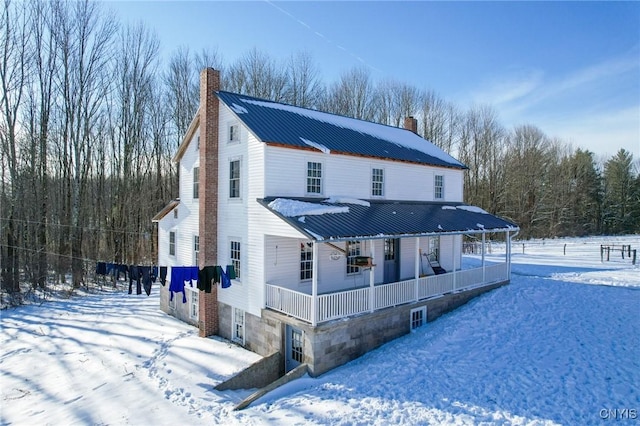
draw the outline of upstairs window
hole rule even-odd
[[[240,129],[238,124],[231,124],[233,125],[229,125],[228,138],[228,142],[230,143],[235,142],[239,142],[240,140]]]
[[[176,252],[176,232],[172,231],[169,234],[169,255],[174,256],[175,256]]]
[[[199,237],[198,235],[194,235],[193,240],[193,248],[195,261],[194,263],[197,267],[199,264],[198,265],[199,260],[199,247],[200,249]]]
[[[198,199],[199,197],[199,167],[194,167],[193,172],[193,199]]]
[[[308,242],[304,243],[304,241],[301,245],[300,270],[300,281],[312,280],[313,260],[313,244]]]
[[[229,197],[232,198],[240,198],[240,160],[235,160],[230,162]]]
[[[436,200],[443,199],[444,197],[444,176],[442,175],[435,175],[434,184],[434,197]]]
[[[307,193],[314,194],[322,194],[322,164],[317,162],[307,162]]]
[[[374,168],[372,170],[372,178],[371,182],[372,182],[371,192],[372,196],[376,197],[380,197],[384,195],[384,169]]]

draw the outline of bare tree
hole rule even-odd
[[[456,106],[440,97],[434,91],[430,90],[423,93],[421,97],[421,107],[418,115],[421,119],[421,127],[424,138],[428,140],[448,153],[452,153],[457,144],[459,137],[461,122],[461,115]]]
[[[60,3],[57,11],[60,16],[56,39],[61,56],[60,63],[60,75],[57,83],[61,92],[63,115],[63,124],[61,137],[62,167],[67,173],[64,177],[66,196],[64,208],[69,213],[62,216],[69,228],[70,234],[67,239],[61,232],[60,253],[71,256],[72,278],[75,288],[84,281],[84,270],[82,246],[84,225],[86,213],[81,208],[81,203],[86,194],[91,156],[91,148],[97,116],[101,113],[110,78],[108,74],[113,40],[117,27],[116,23],[111,15],[104,14],[99,8],[99,4],[86,0],[81,2],[67,3]],[[70,241],[70,254],[67,248],[67,241]]]
[[[8,0],[3,3],[2,13],[0,17],[0,30],[3,34],[0,38],[0,77],[1,97],[0,138],[2,153],[3,172],[2,181],[2,200],[3,208],[2,231],[4,243],[1,252],[3,288],[10,292],[19,292],[19,245],[17,232],[16,215],[17,204],[20,196],[18,171],[19,172],[18,130],[20,111],[25,96],[28,79],[30,52],[28,48],[28,33],[30,16],[26,4],[19,2],[15,5]],[[9,176],[5,175],[5,164]]]
[[[308,52],[299,52],[290,57],[288,65],[288,83],[285,92],[285,100],[290,104],[307,108],[314,108],[318,106],[323,92],[323,88],[319,78],[319,71],[311,56]]]
[[[231,91],[244,94],[251,96],[280,102],[284,101],[286,89],[288,85],[288,77],[284,67],[280,66],[276,61],[267,54],[261,52],[254,48],[230,66],[225,79],[225,86]]]
[[[373,97],[373,85],[371,81],[370,73],[368,69],[362,67],[360,68],[354,68],[342,74],[338,82],[334,83],[329,89],[323,105],[323,109],[333,113],[364,120],[373,120],[375,116],[375,111]]]

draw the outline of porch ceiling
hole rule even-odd
[[[515,231],[519,229],[516,224],[499,217],[490,214],[479,208],[458,202],[431,202],[375,200],[335,199],[268,197],[257,201],[288,224],[313,240],[321,241],[326,240],[335,241],[357,239],[373,239],[382,238],[474,233]]]

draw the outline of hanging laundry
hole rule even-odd
[[[174,294],[178,292],[182,292],[183,296],[183,303],[187,303],[185,287],[185,283],[188,281],[190,286],[193,287],[192,281],[198,281],[199,270],[197,266],[189,267],[175,267],[171,266],[171,277],[169,290],[170,292],[170,300],[173,300]]]
[[[113,270],[116,281],[120,279],[120,274],[123,274],[124,280],[127,280],[127,275],[129,271],[129,269],[127,265],[119,264],[113,264]]]
[[[137,265],[129,265],[129,289],[128,294],[132,294],[132,287],[133,281],[136,281],[136,294],[138,295],[142,293],[141,282],[141,273]]]
[[[206,266],[199,271],[198,286],[197,284],[198,289],[207,293],[211,293],[212,289],[212,282],[216,284],[220,281],[220,266]]]
[[[161,285],[164,286],[166,285],[167,269],[167,267],[166,266],[162,266],[160,267],[159,268],[159,277]]]
[[[231,286],[231,280],[228,274],[226,273],[230,270],[227,268],[227,272],[226,272],[220,268],[221,282],[221,287],[223,288],[227,288]]]
[[[235,269],[233,265],[227,265],[226,268],[226,273],[230,280],[231,279],[236,279],[236,274]]]
[[[143,287],[148,297],[150,295],[152,287],[152,267],[148,266],[139,266],[138,269],[140,273]]]
[[[96,275],[107,275],[106,263],[104,262],[97,262],[96,267]]]

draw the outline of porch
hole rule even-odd
[[[309,323],[313,326],[333,320],[372,312],[390,307],[416,302],[455,292],[492,285],[498,283],[509,281],[509,262],[492,265],[484,265],[478,268],[459,270],[439,275],[426,276],[385,284],[380,284],[342,291],[314,295],[271,284],[265,284],[265,300],[267,308],[296,318]]]

